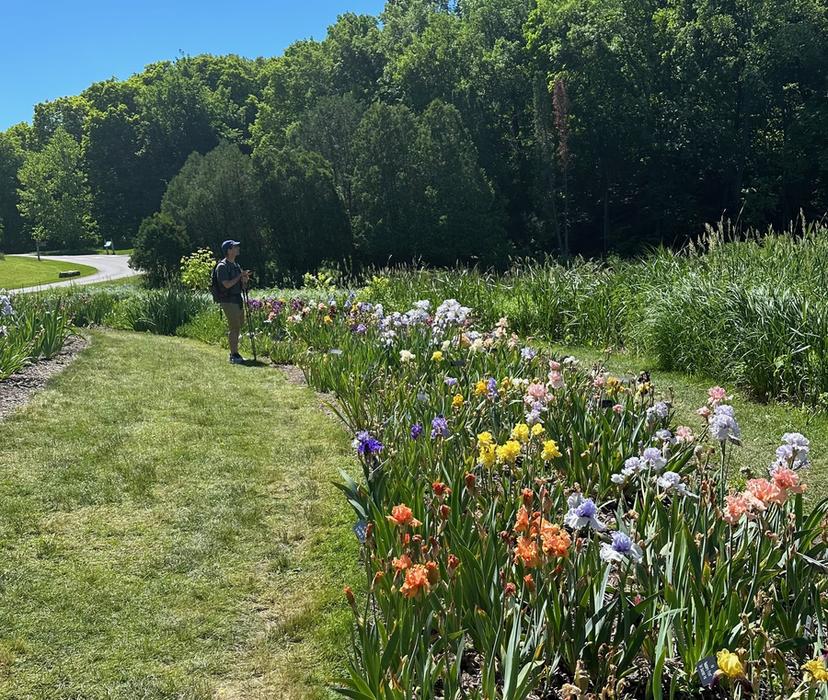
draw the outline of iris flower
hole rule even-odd
[[[606,530],[606,526],[597,519],[597,507],[591,498],[584,499],[581,493],[577,492],[571,495],[568,499],[569,510],[565,517],[564,523],[572,529],[576,530],[588,526],[597,531],[602,532]]]
[[[638,563],[643,559],[643,552],[641,548],[631,540],[629,536],[621,532],[613,532],[611,543],[602,543],[600,552],[600,556],[603,561],[610,562],[622,562],[626,560]]]

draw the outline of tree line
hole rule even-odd
[[[203,55],[154,64],[130,78],[93,84],[81,94],[36,105],[32,121],[0,133],[0,246],[11,252],[31,248],[36,241],[58,248],[89,247],[104,237],[135,246],[148,266],[230,236],[244,240],[260,276],[274,281],[336,260],[360,264],[417,259],[439,265],[462,261],[498,265],[511,255],[633,253],[655,243],[677,244],[698,233],[704,223],[726,217],[752,227],[785,226],[802,212],[815,219],[828,209],[828,10],[821,0],[393,0],[379,16],[342,14],[322,41],[298,41],[276,58]]]

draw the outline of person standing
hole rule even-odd
[[[219,289],[219,302],[228,322],[228,339],[230,351],[230,363],[241,364],[245,362],[244,358],[239,354],[238,347],[239,338],[244,316],[242,291],[249,281],[249,271],[243,270],[236,260],[240,250],[240,242],[232,240],[227,240],[222,243],[221,249],[224,257],[217,265],[215,271],[215,276]]]

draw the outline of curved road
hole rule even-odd
[[[12,290],[15,294],[19,293],[34,292],[51,288],[86,284],[109,281],[135,276],[141,274],[128,266],[129,255],[100,255],[48,256],[42,254],[41,259],[86,265],[96,268],[97,272],[89,276],[77,278],[70,278],[60,281]],[[28,257],[36,257],[36,254],[28,254]]]

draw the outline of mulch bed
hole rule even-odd
[[[39,360],[24,368],[19,372],[5,379],[0,381],[0,422],[15,410],[27,403],[33,394],[44,387],[50,378],[56,375],[72,362],[79,353],[89,345],[90,340],[82,336],[73,336],[68,339],[59,353],[50,359]]]

